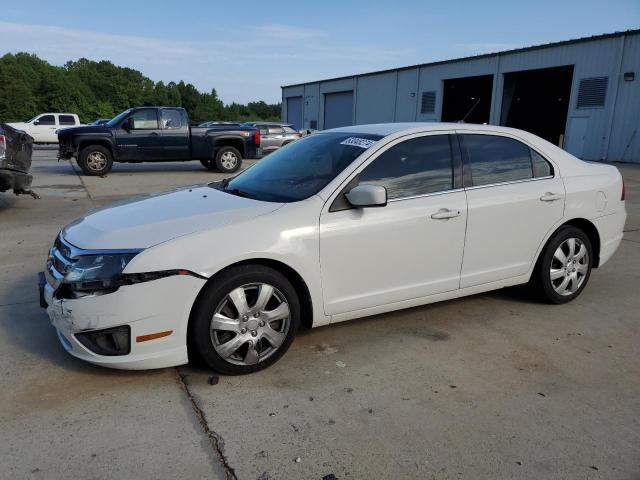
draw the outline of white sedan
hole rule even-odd
[[[126,369],[149,369],[183,364],[196,354],[218,372],[232,374],[253,372],[271,365],[286,352],[300,326],[313,327],[527,283],[540,298],[555,305],[575,299],[587,285],[592,269],[603,265],[619,246],[626,217],[622,177],[615,167],[584,162],[532,134],[512,129],[482,125],[412,123],[355,126],[319,132],[282,148],[227,182],[177,189],[95,211],[63,228],[52,248],[41,283],[42,300],[64,348],[75,357],[100,365]]]

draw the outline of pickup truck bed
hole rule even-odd
[[[29,188],[32,182],[32,176],[28,173],[30,169],[32,158],[32,152],[33,138],[29,136],[26,132],[16,129],[4,123],[0,123],[0,192],[11,190],[16,194],[30,193]]]
[[[59,143],[58,158],[67,159],[75,157],[83,172],[88,175],[103,175],[110,172],[113,162],[151,162],[199,160],[207,169],[215,169],[227,173],[237,171],[241,166],[243,158],[256,158],[260,156],[260,134],[258,128],[236,125],[216,125],[208,127],[200,127],[190,126],[186,111],[182,108],[166,107],[140,107],[125,111],[104,125],[96,126],[86,126],[62,130],[58,133]]]

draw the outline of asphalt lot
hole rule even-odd
[[[56,163],[54,149],[34,152],[34,188],[41,200],[0,193],[0,478],[152,478],[320,479],[332,473],[339,479],[379,478],[474,479],[640,479],[640,320],[640,166],[619,166],[626,180],[628,217],[625,238],[612,261],[592,274],[588,288],[574,303],[557,307],[532,302],[520,289],[503,290],[302,332],[285,357],[269,370],[243,377],[221,377],[216,385],[208,385],[209,372],[197,365],[144,372],[111,371],[83,363],[65,354],[37,300],[36,273],[42,269],[48,248],[61,227],[85,211],[132,195],[218,179],[223,176],[204,170],[198,162],[131,165],[117,164],[106,178],[80,177],[69,162]]]

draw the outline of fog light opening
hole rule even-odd
[[[130,353],[130,326],[123,326],[87,332],[77,333],[75,336],[81,344],[94,353],[105,356],[113,356],[126,355]]]

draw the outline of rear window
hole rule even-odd
[[[59,124],[62,125],[74,125],[76,124],[75,119],[75,117],[70,115],[59,115]]]

